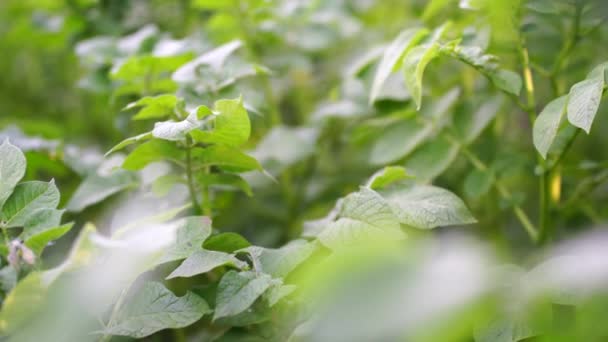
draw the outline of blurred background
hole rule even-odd
[[[608,59],[608,2],[600,0],[461,1],[455,0],[229,0],[5,0],[0,3],[0,140],[7,138],[26,153],[28,165],[26,180],[55,180],[62,194],[61,205],[76,228],[44,253],[47,266],[59,264],[86,222],[96,222],[103,232],[136,218],[184,204],[187,189],[155,190],[150,180],[156,170],[140,173],[114,172],[123,159],[103,155],[121,140],[152,129],[155,120],[132,121],[135,111],[124,107],[144,96],[175,92],[190,102],[211,105],[216,99],[243,96],[252,124],[252,136],[244,149],[258,159],[271,178],[258,172],[246,175],[253,196],[237,191],[218,191],[213,194],[213,222],[219,232],[238,232],[254,245],[276,248],[298,237],[333,209],[337,200],[356,190],[377,170],[388,165],[404,166],[417,182],[438,185],[460,196],[478,222],[471,226],[407,231],[414,241],[427,241],[407,252],[369,247],[350,256],[338,256],[335,264],[300,274],[303,285],[316,283],[361,284],[341,296],[310,286],[315,298],[334,297],[335,301],[311,309],[319,319],[298,330],[303,341],[394,341],[404,326],[425,326],[414,317],[438,317],[440,311],[464,305],[468,319],[502,311],[498,279],[526,279],[528,270],[566,249],[592,250],[575,261],[557,263],[538,283],[555,278],[576,290],[605,286],[608,256],[601,250],[607,236],[569,245],[568,241],[597,230],[605,231],[608,214],[608,168],[607,155],[608,105],[603,101],[589,135],[565,128],[561,134],[568,150],[551,185],[550,237],[548,252],[531,241],[514,211],[524,210],[534,223],[539,219],[538,156],[532,144],[532,127],[527,114],[474,69],[455,60],[440,58],[430,63],[424,77],[424,104],[419,114],[399,72],[392,73],[375,98],[370,100],[373,79],[385,48],[403,29],[420,26],[435,29],[449,21],[457,39],[497,56],[502,67],[521,73],[518,47],[523,38],[529,50],[538,111]],[[583,341],[606,341],[608,332],[599,326],[608,306],[601,300],[585,302],[581,315],[585,325],[562,335],[551,333],[544,339],[520,324],[520,307],[497,318],[495,331],[478,331],[483,341]],[[193,86],[183,88],[173,73],[192,59],[233,43],[221,67],[202,70]],[[438,284],[457,284],[465,277],[468,281],[445,297],[463,300],[455,303],[442,299],[424,315],[415,310],[424,295],[445,291]],[[549,309],[552,322],[538,322],[539,330],[555,332],[561,321],[574,322],[572,302],[567,301]],[[468,340],[451,320],[463,311],[458,311],[439,328],[454,336],[438,336],[412,329],[411,340]],[[464,147],[438,138],[447,132],[456,136],[481,117],[487,120]],[[350,304],[371,294],[385,293],[381,302]],[[568,271],[594,259],[596,267],[573,274]],[[352,259],[372,260],[363,271],[348,263]],[[532,299],[539,290],[517,285],[517,290]],[[415,117],[429,118],[438,125],[419,127]],[[356,313],[369,312],[377,304],[379,313],[360,318]],[[148,190],[146,196],[134,197],[133,189]],[[348,274],[328,281],[341,268]],[[394,297],[401,298],[393,308],[389,305]],[[496,184],[508,189],[507,197]]]

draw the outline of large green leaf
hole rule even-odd
[[[216,304],[214,316],[214,320],[224,317],[233,316],[238,314],[249,308],[255,301],[259,297],[272,285],[272,278],[266,274],[257,274],[251,271],[243,272],[229,271],[221,278],[217,291]]]
[[[412,119],[401,121],[388,127],[378,139],[374,143],[371,149],[369,160],[371,164],[378,165],[383,165],[397,161],[408,155],[430,135],[432,131],[432,126],[420,123]]]
[[[582,129],[587,133],[589,133],[600,103],[605,82],[603,75],[597,74],[596,76],[578,83],[573,86],[570,91],[567,108],[567,115],[569,122],[573,125]]]
[[[26,327],[29,321],[36,313],[36,309],[40,307],[45,301],[46,297],[47,289],[44,283],[40,272],[32,272],[20,281],[12,290],[4,300],[0,314],[0,328],[3,334],[10,334]]]
[[[534,145],[544,159],[547,155],[547,154],[557,135],[559,128],[564,121],[568,99],[567,94],[552,101],[544,108],[535,121],[533,131],[533,139]]]
[[[402,58],[423,38],[428,34],[428,29],[412,28],[402,31],[396,39],[387,47],[377,68],[370,95],[370,103],[373,103],[379,95],[383,85],[389,76],[399,65]]]
[[[247,268],[247,263],[237,259],[236,257],[230,254],[216,251],[201,250],[196,252],[195,252],[183,261],[180,266],[173,271],[167,278],[168,279],[179,277],[190,277],[208,272],[220,266],[229,266],[241,269]]]
[[[41,209],[55,209],[59,203],[60,197],[59,192],[53,180],[50,183],[35,181],[21,183],[15,187],[14,191],[6,201],[2,209],[1,219],[5,227],[20,227],[24,225],[32,214]]]
[[[208,250],[220,251],[222,252],[231,253],[237,250],[245,248],[251,245],[244,237],[236,233],[230,232],[222,233],[209,237],[204,243],[202,247]]]
[[[194,323],[206,314],[212,312],[205,300],[191,292],[187,292],[184,296],[178,297],[158,282],[148,282],[129,299],[119,310],[114,320],[103,330],[104,334],[127,336],[138,338],[142,338],[164,329],[174,329],[186,327]]]
[[[139,146],[131,152],[123,162],[123,168],[130,170],[139,170],[151,163],[160,161],[167,160],[179,163],[185,159],[185,152],[177,147],[173,142],[162,140],[154,139]]]
[[[4,203],[13,191],[14,188],[24,175],[26,170],[26,159],[22,152],[15,146],[11,144],[6,140],[0,146],[0,210]]]
[[[435,58],[439,55],[439,45],[433,42],[432,44],[419,46],[411,50],[405,58],[403,63],[404,65],[405,83],[415,102],[418,110],[421,108],[422,100],[422,85],[424,72],[427,65]]]
[[[381,193],[395,213],[400,223],[421,229],[430,229],[443,226],[467,224],[475,223],[476,221],[461,199],[449,191],[438,187],[427,185],[416,185],[410,187],[386,190]]]
[[[228,171],[241,172],[262,169],[257,160],[252,157],[245,154],[238,149],[222,145],[214,145],[204,148],[196,148],[192,150],[193,164],[196,168],[201,168],[209,166],[218,166]]]
[[[329,224],[318,236],[319,240],[326,246],[332,249],[336,249],[341,247],[369,241],[395,240],[402,239],[406,236],[401,230],[398,218],[389,205],[379,194],[372,190],[367,188],[363,188],[358,192],[350,194],[343,199],[338,216],[337,220]]]
[[[254,267],[256,271],[268,274],[276,278],[285,277],[312,254],[318,245],[302,240],[295,240],[282,247],[277,249],[272,249],[256,246],[251,246],[246,248],[241,251],[249,254],[253,262]]]
[[[175,243],[167,250],[159,262],[160,263],[184,259],[189,257],[194,253],[202,250],[202,243],[208,238],[211,233],[211,222],[208,217],[198,216],[194,216],[184,218],[174,223],[179,226],[177,230]]]
[[[100,202],[110,196],[129,188],[133,188],[137,186],[138,182],[137,176],[132,172],[124,170],[117,170],[107,176],[100,176],[95,172],[88,175],[79,186],[66,206],[66,209],[73,212],[78,212],[89,206]]]
[[[190,133],[194,140],[204,143],[212,143],[221,144],[233,147],[238,147],[246,143],[249,138],[251,130],[251,126],[248,114],[243,104],[242,98],[230,100],[220,100],[214,103],[214,127],[212,131],[194,131]]]
[[[459,150],[459,146],[453,143],[443,139],[438,139],[434,140],[430,140],[411,154],[408,158],[405,164],[405,168],[416,178],[420,181],[430,181],[443,173],[448,168],[458,155]]]

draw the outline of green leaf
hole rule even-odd
[[[155,180],[152,184],[152,189],[153,193],[157,196],[166,196],[173,187],[178,184],[186,184],[186,181],[183,176],[174,174],[168,174],[160,177]]]
[[[373,241],[396,240],[402,239],[406,236],[401,230],[398,219],[387,202],[377,193],[371,189],[363,188],[358,192],[350,194],[343,199],[338,216],[337,220],[329,224],[318,236],[321,243],[331,249],[336,249],[341,247],[359,243]]]
[[[288,296],[296,290],[296,285],[283,285],[282,282],[274,285],[266,292],[265,297],[267,299],[269,307],[273,306],[286,296]]]
[[[73,227],[73,223],[69,223],[62,225],[43,229],[34,231],[28,231],[28,238],[23,238],[26,246],[30,248],[36,255],[40,255],[45,247],[52,241],[57,240],[69,231]]]
[[[252,246],[245,248],[240,251],[249,254],[251,258],[256,271],[265,273],[277,278],[281,278],[286,276],[296,268],[300,264],[306,260],[316,249],[317,246],[304,240],[295,240],[282,247],[277,249],[272,249],[256,246]]]
[[[172,142],[158,139],[154,139],[139,146],[130,153],[124,161],[122,167],[127,170],[139,170],[151,163],[160,161],[167,160],[179,163],[185,159],[185,152],[180,149]]]
[[[251,245],[246,239],[237,233],[228,232],[226,233],[222,233],[210,237],[204,242],[203,247],[208,250],[220,251],[222,252],[231,253],[237,250],[245,248]]]
[[[176,234],[176,240],[173,246],[169,248],[159,262],[159,264],[162,263],[184,259],[186,259],[194,253],[202,250],[202,245],[203,243],[211,233],[211,222],[209,218],[201,216],[194,216],[184,218],[175,223],[179,227]]]
[[[315,151],[315,146],[318,136],[318,132],[316,128],[302,127],[275,126],[262,140],[251,154],[262,163],[266,168],[275,163],[279,167],[275,167],[271,170],[278,173],[285,168],[290,166],[311,156]]]
[[[476,199],[481,197],[488,193],[492,186],[494,182],[494,176],[493,172],[486,170],[487,171],[482,171],[475,169],[466,176],[464,183],[464,193],[470,198]]]
[[[220,100],[215,102],[214,107],[214,127],[212,131],[194,131],[190,134],[195,141],[211,144],[221,144],[233,147],[238,147],[246,143],[250,136],[251,126],[248,114],[243,105],[242,98],[230,100]]]
[[[148,282],[139,290],[120,308],[114,321],[102,331],[106,334],[128,336],[135,338],[142,338],[164,329],[176,329],[185,327],[194,323],[206,314],[212,311],[203,299],[191,292],[187,292],[184,296],[178,297],[158,282]]]
[[[115,152],[123,149],[128,146],[136,143],[142,141],[146,141],[152,138],[153,138],[152,132],[148,132],[132,137],[130,137],[122,141],[107,152],[105,156],[107,156]]]
[[[43,283],[42,277],[40,272],[32,272],[20,281],[12,290],[4,300],[0,314],[0,328],[3,334],[10,334],[26,327],[30,319],[34,316],[38,308],[45,302],[47,290]]]
[[[222,145],[213,145],[206,148],[196,148],[192,150],[193,166],[200,168],[210,166],[218,166],[227,171],[234,172],[241,172],[255,170],[262,170],[261,166],[256,159],[243,153],[238,149]]]
[[[506,92],[514,95],[519,97],[522,87],[523,83],[521,77],[516,73],[509,70],[499,69],[490,73],[489,76],[494,85],[498,88]]]
[[[59,203],[60,197],[59,192],[53,180],[50,183],[35,181],[21,183],[15,187],[14,191],[6,201],[2,209],[1,220],[6,228],[19,227],[24,226],[30,216],[40,209],[55,209]]]
[[[67,211],[78,212],[89,206],[98,203],[115,194],[127,189],[136,187],[138,183],[137,175],[132,172],[124,170],[117,170],[106,176],[101,176],[94,172],[88,175],[79,186],[66,206]]]
[[[192,113],[185,119],[181,121],[173,121],[173,120],[155,123],[154,128],[152,131],[152,135],[157,138],[165,140],[173,141],[177,141],[184,140],[187,134],[201,127],[202,123],[197,120],[197,113]],[[202,131],[195,131],[199,133],[205,133]]]
[[[228,271],[222,278],[218,286],[217,293],[215,313],[213,319],[216,320],[223,317],[234,316],[248,309],[255,301],[259,297],[272,285],[272,278],[266,274],[257,274],[253,272],[244,272]]]
[[[481,103],[476,111],[473,110],[457,111],[454,117],[456,127],[464,142],[470,143],[476,140],[495,118],[503,102],[502,98],[498,96],[495,96]]]
[[[426,21],[430,20],[443,10],[450,7],[451,3],[455,3],[457,0],[430,0],[427,4],[422,15],[422,19]]]
[[[462,200],[452,193],[444,189],[428,185],[417,185],[399,189],[391,189],[380,193],[386,200],[398,218],[399,222],[415,228],[424,229],[431,229],[443,226],[469,224],[475,223],[476,221],[465,205]]]
[[[200,274],[206,273],[220,266],[231,266],[239,269],[243,269],[247,267],[247,263],[237,259],[236,257],[230,254],[216,251],[201,250],[196,252],[195,252],[183,261],[180,266],[173,271],[166,279],[170,279],[178,277],[191,277]]]
[[[599,108],[605,81],[601,74],[593,78],[585,80],[574,85],[570,90],[567,108],[567,115],[569,122],[573,125],[582,129],[588,134],[589,134],[592,123]]]
[[[368,180],[367,186],[372,189],[376,190],[384,188],[396,182],[409,178],[405,168],[398,166],[388,166],[377,172]]]
[[[111,74],[111,78],[119,80],[132,81],[166,73],[177,69],[192,58],[191,54],[182,54],[184,55],[164,56],[160,56],[142,55],[132,56],[115,68]]]
[[[374,102],[380,93],[383,85],[391,73],[396,69],[398,69],[401,59],[422,39],[428,34],[428,30],[417,28],[403,30],[396,39],[387,47],[379,64],[374,78],[370,96],[370,104]]]
[[[405,168],[417,179],[422,182],[429,181],[439,176],[448,168],[458,155],[459,150],[459,146],[444,139],[438,139],[429,141],[411,154],[408,158],[405,164]]]
[[[207,174],[201,173],[197,178],[197,180],[200,184],[212,187],[213,188],[223,190],[240,190],[249,196],[253,196],[252,190],[249,184],[241,176],[233,174],[221,173],[211,174]]]
[[[422,102],[422,86],[424,71],[429,62],[430,62],[439,55],[439,45],[433,42],[430,46],[428,45],[419,46],[411,50],[404,60],[404,70],[406,86],[410,92],[416,104],[416,108],[420,110]]]
[[[418,146],[432,133],[432,126],[420,123],[412,119],[398,122],[386,128],[382,135],[375,141],[371,149],[369,160],[372,165],[383,165],[395,162],[403,158],[413,151]]]
[[[2,209],[3,204],[10,195],[17,184],[24,176],[26,169],[26,160],[24,155],[19,148],[13,145],[6,139],[0,146],[0,209]]]
[[[546,159],[547,154],[557,135],[559,127],[561,126],[564,121],[568,100],[568,96],[566,95],[552,101],[544,108],[535,121],[533,129],[533,139],[534,145],[541,155],[542,157]]]
[[[231,54],[242,46],[242,41],[236,40],[227,43],[208,52],[183,65],[173,73],[172,78],[175,82],[182,83],[188,83],[196,81],[199,77],[198,76],[197,71],[203,67],[207,67],[216,72],[220,71],[226,60]]]
[[[131,103],[124,108],[129,109],[137,107],[142,107],[134,117],[133,120],[158,119],[166,118],[172,115],[179,100],[175,95],[169,94],[165,94],[153,97],[144,97],[135,102]]]

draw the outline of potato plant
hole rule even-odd
[[[455,341],[604,341],[608,331],[602,324],[608,305],[608,238],[602,225],[608,216],[605,138],[605,91],[608,85],[607,5],[601,0],[484,0],[378,1],[216,0],[162,1],[79,0],[62,2],[10,1],[0,4],[0,48],[7,54],[0,62],[0,105],[0,228],[4,237],[0,247],[0,337],[8,341]]]

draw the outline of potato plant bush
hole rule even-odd
[[[276,0],[66,0],[10,0],[0,3],[0,230],[0,339],[8,341],[400,341],[607,341],[605,319],[608,309],[607,159],[605,90],[608,86],[608,4],[601,0],[342,0],[320,1]]]

